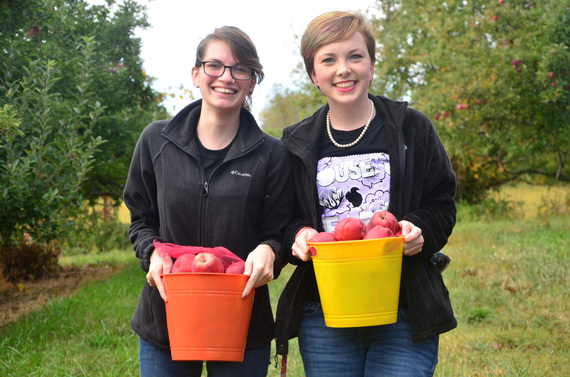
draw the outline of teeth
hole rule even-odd
[[[355,83],[355,81],[350,81],[352,82],[345,82],[336,84],[334,85],[340,88],[347,88],[353,86]]]
[[[229,89],[225,88],[214,88],[213,90],[217,92],[229,94],[233,94],[237,92],[234,90]]]

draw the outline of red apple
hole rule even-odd
[[[206,252],[201,253],[197,254],[192,263],[192,272],[205,272],[224,273],[224,268],[222,262],[214,255]]]
[[[378,225],[367,231],[363,239],[376,239],[383,238],[394,237],[394,234],[390,229],[380,225]]]
[[[337,241],[335,235],[329,232],[320,232],[316,234],[309,240],[307,241],[311,242],[333,242]],[[313,257],[314,256],[318,253],[316,253],[316,249],[314,247],[310,247],[310,251]]]
[[[333,234],[329,232],[320,232],[316,234],[309,240],[307,241],[311,242],[332,242],[337,241],[334,234]]]
[[[367,226],[367,231],[379,225],[389,229],[395,234],[400,230],[400,226],[397,219],[393,214],[388,211],[378,211],[373,214]]]
[[[193,254],[185,254],[177,258],[173,265],[172,270],[171,268],[171,273],[188,272],[192,272],[192,266],[195,255]]]
[[[245,261],[239,261],[231,264],[226,268],[225,273],[230,274],[243,274],[245,269]]]
[[[29,37],[32,38],[37,34],[39,34],[40,30],[39,26],[36,25],[29,28]]]
[[[337,222],[334,231],[334,235],[337,241],[357,240],[362,239],[366,230],[366,225],[360,219],[350,217],[346,217]]]

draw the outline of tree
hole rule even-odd
[[[93,134],[107,141],[97,148],[95,162],[81,188],[81,193],[93,203],[103,195],[119,203],[135,143],[143,128],[153,119],[168,116],[165,109],[160,105],[163,96],[152,89],[152,78],[145,76],[140,55],[140,40],[134,36],[135,28],[148,26],[144,7],[131,0],[125,0],[120,3],[114,0],[107,0],[107,6],[91,6],[83,0],[26,0],[21,1],[9,1],[0,3],[0,23],[3,27],[0,36],[0,49],[7,54],[0,54],[0,89],[19,80],[25,73],[23,68],[36,60],[44,61],[53,60],[57,63],[61,77],[51,88],[63,98],[73,98],[76,89],[75,80],[78,74],[78,67],[70,57],[74,56],[79,42],[85,37],[92,38],[91,65],[91,83],[89,100],[101,103],[105,108],[104,114],[94,126]]]
[[[82,206],[85,198],[94,199],[105,194],[119,201],[136,140],[143,127],[159,114],[167,115],[160,103],[162,97],[151,88],[152,79],[145,76],[140,56],[140,41],[134,37],[134,28],[147,26],[144,8],[131,0],[118,4],[113,0],[107,0],[107,6],[90,6],[83,0],[6,0],[0,2],[0,116],[0,236],[3,244],[21,239],[24,231],[32,233],[36,240],[47,242],[56,238]]]
[[[547,0],[536,2],[526,0],[420,1],[378,1],[381,16],[371,20],[379,47],[373,91],[397,98],[411,98],[412,105],[430,116],[450,155],[459,183],[458,199],[476,202],[484,198],[489,188],[497,187],[507,182],[532,177],[543,182],[568,181],[568,154],[570,149],[570,8],[564,0]]]
[[[55,240],[64,227],[64,223],[77,214],[77,209],[81,207],[80,186],[92,166],[95,149],[103,142],[100,137],[93,137],[93,130],[103,110],[99,102],[88,100],[91,78],[89,60],[91,48],[89,38],[81,46],[81,53],[69,58],[80,68],[79,76],[75,78],[76,90],[74,98],[66,99],[52,89],[63,77],[56,62],[52,60],[46,62],[32,61],[29,67],[22,67],[25,73],[22,79],[8,87],[5,93],[6,102],[0,110],[0,219],[0,246],[6,246],[22,240],[25,232],[33,234],[40,243]]]
[[[265,131],[277,137],[281,136],[282,129],[287,126],[293,124],[310,115],[317,109],[324,104],[324,96],[320,95],[317,90],[312,89],[308,82],[298,81],[306,90],[293,90],[286,88],[279,84],[274,85],[271,91],[273,94],[269,101],[269,105],[262,110],[260,116],[260,120],[264,130]]]

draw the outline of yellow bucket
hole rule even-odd
[[[314,268],[326,325],[330,327],[359,327],[381,325],[395,323],[397,319],[403,250],[403,237],[348,241],[308,243],[318,252],[313,258]]]

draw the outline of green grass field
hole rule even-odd
[[[440,360],[435,376],[570,376],[570,312],[568,303],[570,299],[570,239],[568,235],[570,220],[567,189],[564,195],[556,194],[554,198],[539,200],[534,216],[520,216],[510,219],[494,219],[493,215],[479,219],[463,220],[464,209],[460,208],[458,224],[445,251],[452,259],[452,264],[444,273],[459,324],[458,328],[441,336]],[[138,376],[137,337],[130,329],[129,322],[145,277],[137,261],[127,262],[123,271],[106,281],[86,286],[73,296],[50,302],[41,310],[30,314],[20,320],[5,327],[0,333],[0,376]],[[291,340],[287,376],[304,376],[296,340]],[[292,270],[288,266],[279,278],[269,285],[274,303]],[[269,376],[280,376],[280,370],[271,365]],[[513,194],[519,199],[525,197],[524,187]],[[547,214],[542,209],[549,206],[558,210]],[[64,263],[73,264],[73,256]],[[125,257],[115,255],[112,259]]]

